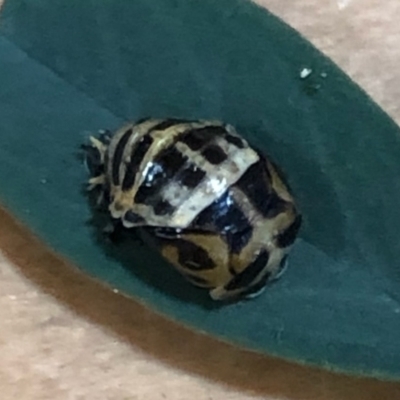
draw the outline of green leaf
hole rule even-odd
[[[360,89],[331,62],[294,31],[272,15],[247,1],[235,0],[103,0],[6,0],[0,22],[0,201],[54,249],[80,266],[83,270],[180,322],[231,342],[259,351],[347,372],[395,379],[400,376],[399,333],[400,329],[400,242],[398,238],[400,223],[400,150],[399,129]],[[243,135],[270,154],[286,172],[305,219],[300,239],[292,252],[288,273],[256,300],[218,308],[204,292],[189,285],[168,265],[144,246],[108,246],[101,243],[94,227],[87,223],[92,214],[81,188],[87,177],[84,166],[76,157],[79,146],[91,133],[103,128],[116,128],[122,121],[143,116],[197,118],[218,118],[234,124]],[[310,76],[300,76],[304,68],[312,69]]]

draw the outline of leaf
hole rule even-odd
[[[4,5],[0,23],[0,201],[50,246],[87,272],[181,323],[254,350],[346,372],[398,379],[400,372],[399,333],[400,327],[400,243],[398,239],[400,186],[400,150],[399,129],[373,101],[331,62],[294,31],[269,13],[246,1],[238,0],[134,0],[93,1],[63,0],[7,0]],[[108,246],[100,242],[95,227],[88,223],[92,214],[81,188],[87,177],[85,169],[75,154],[90,133],[103,128],[115,128],[124,120],[143,116],[219,118],[231,123],[253,143],[260,146],[278,162],[286,173],[305,217],[305,224],[290,259],[290,268],[283,278],[255,300],[217,308],[204,292],[189,285],[157,255],[145,247],[124,245]]]

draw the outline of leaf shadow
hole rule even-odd
[[[104,232],[104,228],[113,223],[107,211],[96,206],[96,195],[90,195],[85,191],[92,215],[87,224],[96,243],[106,256],[115,260],[137,278],[157,291],[162,292],[185,303],[194,303],[207,310],[217,309],[228,304],[214,301],[209,297],[207,290],[198,288],[186,281],[180,273],[163,259],[156,249],[148,245],[143,236],[139,230],[129,229],[123,228],[121,224],[115,224],[113,233],[111,235]]]

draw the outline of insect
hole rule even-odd
[[[262,291],[268,282],[277,279],[284,270],[289,252],[298,234],[302,219],[285,179],[275,164],[238,134],[233,126],[218,121],[163,119],[148,118],[124,126],[113,133],[105,132],[97,138],[91,137],[91,144],[86,146],[86,161],[91,174],[88,189],[100,191],[99,201],[105,202],[113,219],[121,221],[124,229],[139,229],[170,263],[192,284],[208,289],[212,300],[232,300],[254,296]]]

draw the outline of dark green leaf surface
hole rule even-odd
[[[246,1],[234,0],[104,0],[6,0],[0,22],[0,201],[53,248],[79,265],[85,271],[178,321],[229,341],[259,351],[353,373],[400,378],[399,332],[400,328],[400,242],[398,238],[400,223],[400,148],[399,129],[371,100],[328,60],[295,32],[273,16]],[[160,116],[218,118],[234,124],[249,140],[269,153],[286,171],[305,218],[301,238],[293,250],[289,269],[283,278],[256,300],[217,308],[203,291],[193,288],[148,248],[123,244],[116,248],[100,243],[93,227],[86,222],[91,218],[90,208],[80,188],[87,178],[85,169],[76,156],[79,145],[93,132],[101,128],[115,128],[124,120],[144,116]],[[310,67],[314,71],[306,80],[299,77],[303,67]]]

